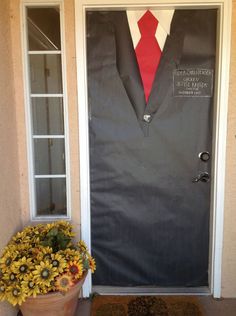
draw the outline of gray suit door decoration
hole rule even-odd
[[[217,10],[207,10],[175,10],[171,25],[170,34],[167,38],[148,102],[146,103],[126,13],[125,11],[88,11],[86,16],[89,123],[90,151],[91,223],[92,252],[97,262],[97,270],[93,278],[93,285],[124,286],[152,286],[195,287],[208,286],[210,206],[212,143],[214,78],[216,41],[216,24]]]

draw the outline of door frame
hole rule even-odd
[[[184,8],[199,9],[217,8],[219,13],[217,32],[217,55],[215,88],[215,95],[213,137],[212,184],[211,195],[211,215],[209,259],[209,290],[208,294],[212,294],[216,298],[221,298],[222,258],[224,219],[225,173],[226,159],[227,119],[228,105],[229,74],[230,58],[231,26],[232,5],[231,0],[197,0],[157,0],[145,0],[75,0],[75,20],[77,68],[77,78],[79,129],[80,167],[80,194],[81,216],[81,237],[87,244],[91,251],[91,224],[90,201],[89,148],[88,107],[87,96],[86,44],[86,32],[85,15],[87,9],[117,9],[157,7],[163,9],[167,8],[178,9]],[[91,274],[89,274],[83,287],[83,296],[88,297],[92,290],[92,281]]]

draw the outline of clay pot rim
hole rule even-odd
[[[49,292],[45,294],[41,294],[36,296],[36,297],[31,296],[27,297],[27,300],[41,299],[45,299],[45,297],[63,297],[74,290],[76,288],[79,286],[82,286],[85,279],[88,273],[88,271],[84,272],[83,276],[79,279],[78,280],[68,291],[62,294],[63,293],[59,291]]]

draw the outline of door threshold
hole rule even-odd
[[[165,288],[161,287],[126,287],[104,286],[94,286],[92,287],[92,291],[93,293],[97,293],[100,295],[182,295],[207,296],[211,295],[210,289],[207,287],[169,287]]]

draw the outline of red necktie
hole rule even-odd
[[[158,25],[158,21],[149,10],[138,20],[138,25],[141,35],[140,39],[135,50],[138,63],[143,84],[146,102],[147,104],[155,76],[155,74],[159,64],[161,56],[161,50],[157,41],[155,37],[156,30]]]

